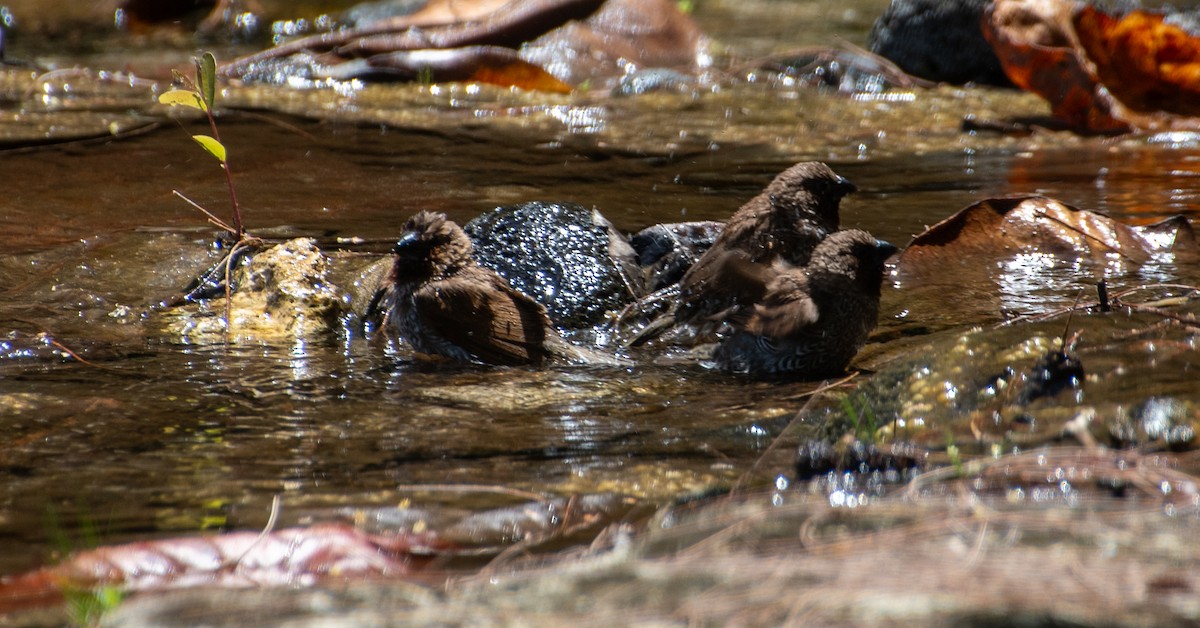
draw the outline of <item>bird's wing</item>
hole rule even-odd
[[[516,291],[490,272],[466,273],[421,287],[414,295],[414,304],[423,324],[428,325],[431,331],[459,346],[486,363],[497,364],[517,364],[540,363],[546,356],[544,342],[549,331],[549,322],[543,307],[525,295]]]
[[[767,286],[778,272],[771,265],[755,262],[747,252],[737,249],[730,249],[711,259],[709,263],[696,274],[692,283],[681,285],[680,301],[676,318],[682,322],[691,322],[698,318],[712,318],[717,315],[723,317],[729,312],[756,302],[762,299],[767,290]]]
[[[789,337],[806,327],[816,324],[820,315],[819,308],[810,293],[807,277],[797,272],[788,272],[782,274],[773,281],[762,300],[754,306],[753,310],[742,326],[745,331],[755,334],[776,338]]]

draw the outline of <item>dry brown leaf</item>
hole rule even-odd
[[[567,84],[581,84],[620,76],[633,67],[671,67],[691,71],[696,68],[703,39],[694,21],[669,0],[533,0],[519,1],[477,0],[473,2],[439,1],[418,13],[353,28],[309,36],[231,61],[219,70],[224,77],[273,76],[278,59],[318,57],[323,75],[334,77],[359,77],[410,80],[420,78],[410,57],[420,54],[428,57],[432,51],[467,51],[463,54],[429,61],[434,80],[473,80],[531,89],[564,92]],[[502,48],[521,56],[525,63],[495,63],[491,57],[473,57],[475,51]],[[481,62],[471,69],[467,63],[478,58]]]
[[[1067,257],[1100,258],[1115,255],[1135,263],[1147,262],[1154,253],[1176,250],[1195,251],[1196,243],[1192,228],[1186,219],[1178,217],[1144,227],[1131,226],[1094,212],[1079,209],[1043,196],[1014,196],[983,200],[969,206],[926,230],[911,241],[899,258],[897,272],[903,275],[944,274],[946,269],[966,264],[985,264],[994,258],[1021,253],[1038,253]]]

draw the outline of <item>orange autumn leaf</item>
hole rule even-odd
[[[996,53],[1006,74],[1018,87],[1040,96],[1050,104],[1055,118],[1080,132],[1122,132],[1128,130],[1128,125],[1113,113],[1111,99],[1100,86],[1072,31],[1070,20],[1070,4],[1057,0],[998,0],[985,9],[982,24],[983,34]]]
[[[1200,115],[1200,38],[1194,37],[1180,27],[1165,23],[1163,15],[1134,10],[1121,18],[1114,18],[1089,6],[1083,8],[1074,16],[1073,23],[1081,44],[1094,64],[1099,78],[1115,98],[1131,109],[1143,112],[1163,111],[1189,116]]]
[[[467,80],[480,82],[507,87],[514,87],[526,90],[535,90],[556,93],[568,93],[572,91],[572,87],[547,72],[539,66],[517,59],[506,62],[492,63],[485,61],[473,70]]]

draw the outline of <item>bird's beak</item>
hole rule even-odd
[[[401,237],[396,243],[393,248],[393,253],[397,255],[403,255],[409,247],[413,245],[418,240],[419,234],[415,232],[408,232]]]
[[[897,247],[889,242],[883,240],[877,239],[875,243],[877,258],[881,264],[899,251]]]
[[[836,189],[844,196],[856,192],[858,189],[856,185],[847,179],[838,175],[836,183]]]

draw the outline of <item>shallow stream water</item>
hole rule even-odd
[[[65,70],[49,76],[7,68],[0,106],[0,169],[4,182],[0,211],[0,574],[31,569],[81,545],[88,528],[106,544],[219,529],[258,529],[267,521],[273,496],[282,495],[281,525],[307,522],[342,506],[395,505],[413,483],[502,486],[554,495],[614,491],[661,504],[722,490],[746,473],[800,408],[816,383],[756,383],[711,373],[697,366],[641,364],[627,369],[425,369],[398,360],[387,348],[347,333],[316,342],[238,346],[184,342],[146,324],[140,314],[177,291],[212,258],[212,229],[172,189],[221,214],[226,202],[221,172],[173,120],[153,112],[154,91],[141,82]],[[231,87],[220,123],[250,231],[316,237],[327,250],[382,256],[408,216],[421,209],[439,210],[462,222],[496,206],[531,200],[572,201],[597,208],[621,229],[631,232],[656,223],[725,218],[788,165],[807,158],[825,160],[860,189],[843,203],[843,226],[865,228],[897,245],[977,199],[1035,192],[1140,225],[1178,214],[1200,217],[1200,137],[1183,135],[1102,139],[1046,131],[1020,137],[962,131],[964,116],[992,119],[1045,115],[1047,108],[1033,96],[997,89],[942,87],[890,93],[889,98],[857,98],[815,88],[733,80],[689,93],[620,98],[592,92],[560,97],[462,85],[374,86],[348,93]],[[696,19],[730,57],[746,58],[842,38],[859,45],[886,1],[774,2],[697,2]],[[1067,306],[1103,272],[1067,266],[1057,280],[1016,282],[986,312],[959,295],[886,289],[880,331],[867,353],[881,365],[926,332],[958,330]],[[47,64],[152,73],[191,52],[184,46],[65,54],[19,39],[7,54]],[[105,115],[129,135],[18,149],[47,125],[70,124],[78,113],[85,137]],[[1193,269],[1172,268],[1157,276],[1136,269],[1111,279],[1115,286],[1188,278]],[[1194,374],[1150,371],[1150,385],[1186,396]],[[788,469],[757,469],[763,481]],[[362,238],[362,245],[340,246],[338,238]]]

